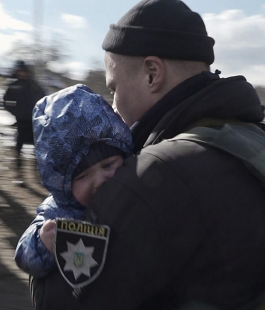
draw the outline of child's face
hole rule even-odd
[[[84,206],[88,206],[93,196],[99,187],[105,182],[109,179],[112,178],[117,168],[122,165],[123,161],[123,157],[119,155],[114,155],[116,156],[109,157],[99,162],[83,171],[83,172],[73,179],[72,186],[72,192],[77,201]]]

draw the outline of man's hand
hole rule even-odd
[[[55,232],[56,224],[55,220],[47,220],[43,225],[40,231],[40,238],[47,249],[52,253],[54,252],[53,250],[54,246]]]

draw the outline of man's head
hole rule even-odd
[[[215,41],[208,36],[202,19],[197,13],[193,12],[182,2],[178,0],[143,0],[136,5],[121,18],[116,25],[111,25],[102,46],[106,53],[105,59],[107,78],[107,84],[115,92],[114,104],[128,125],[132,125],[137,120],[171,89],[186,79],[205,70],[209,70],[209,66],[214,60],[213,46]],[[128,95],[124,100],[121,91]]]
[[[15,78],[20,79],[28,79],[30,75],[30,71],[29,68],[23,60],[17,60],[15,63],[13,70],[13,74],[11,75]]]

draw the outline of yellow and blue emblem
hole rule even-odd
[[[108,244],[110,231],[109,227],[104,225],[95,225],[88,222],[73,220],[75,219],[64,219],[56,218],[55,256],[59,270],[66,281],[75,289],[80,289],[92,282],[99,276],[104,266]]]

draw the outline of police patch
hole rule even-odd
[[[75,289],[79,289],[87,285],[92,282],[98,277],[104,266],[106,255],[110,231],[109,226],[99,225],[95,225],[88,222],[73,220],[75,219],[68,219],[56,218],[56,225],[55,250],[54,251],[58,267],[65,280]]]

